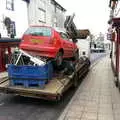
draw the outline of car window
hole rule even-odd
[[[45,27],[32,27],[28,28],[26,32],[24,34],[28,35],[29,34],[33,35],[46,36],[51,36],[52,32],[51,28]]]
[[[60,32],[61,39],[62,38],[66,40],[69,40],[68,35],[64,33]]]

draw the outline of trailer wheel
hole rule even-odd
[[[60,95],[59,94],[56,98],[56,102],[60,102],[62,100],[62,96]]]
[[[73,85],[75,88],[78,87],[78,75],[77,72],[74,76],[73,81]]]

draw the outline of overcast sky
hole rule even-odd
[[[108,32],[107,31],[108,24],[107,24],[109,17],[109,7],[108,9],[109,0],[55,0],[60,4],[66,9],[67,9],[67,13],[65,14],[72,14],[74,12],[76,14],[75,19],[76,20],[74,20],[77,27],[77,28],[82,29],[90,29],[91,32],[95,34],[97,34],[101,32],[104,33]]]

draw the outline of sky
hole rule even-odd
[[[107,23],[109,19],[109,15],[110,13],[108,5],[109,5],[109,0],[55,0],[60,4],[66,9],[67,9],[66,15],[73,15],[71,14],[75,13],[75,16],[74,21],[77,27],[77,28],[82,29],[88,29],[92,32],[91,33],[96,35],[100,33],[100,32],[104,34],[107,33],[108,25]]]

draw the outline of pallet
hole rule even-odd
[[[17,80],[19,79],[15,80],[17,79],[13,79],[11,80],[10,81],[10,86],[19,86],[27,88],[32,87],[44,88],[46,83],[46,80]]]

